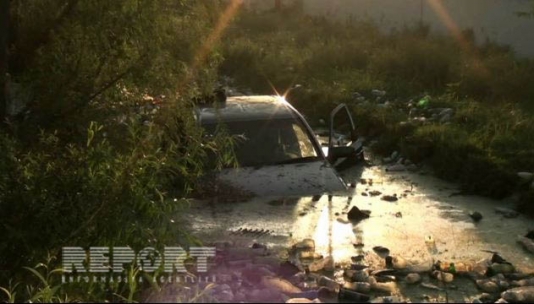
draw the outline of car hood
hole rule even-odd
[[[319,160],[313,162],[267,166],[258,167],[258,168],[245,167],[233,169],[225,169],[217,176],[220,180],[243,190],[251,192],[258,196],[307,196],[327,194],[336,195],[346,195],[347,191],[347,186],[338,174],[336,170],[326,161]]]

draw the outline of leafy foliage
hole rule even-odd
[[[56,270],[62,246],[130,246],[134,249],[175,245],[186,246],[199,241],[188,235],[181,213],[190,204],[185,198],[205,172],[233,164],[232,139],[224,136],[206,138],[192,115],[191,98],[211,91],[217,78],[216,67],[221,58],[215,50],[209,50],[201,62],[194,63],[196,55],[224,7],[219,2],[207,1],[172,0],[62,1],[39,0],[35,1],[12,1],[12,36],[9,66],[13,81],[27,93],[26,110],[10,119],[9,127],[0,131],[0,212],[3,216],[0,230],[5,232],[4,240],[0,246],[0,286],[8,286],[8,280],[26,283],[2,289],[8,300],[53,301],[70,301],[68,297],[91,291],[92,286],[66,291],[42,280],[33,281],[32,276],[38,276],[41,266],[25,272],[22,267],[39,264],[48,253],[52,258],[46,267]],[[117,291],[119,300],[133,301],[138,295],[131,293],[135,286]],[[96,290],[94,301],[100,301],[106,290]],[[13,96],[18,102],[23,96]]]

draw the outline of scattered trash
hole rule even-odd
[[[475,222],[479,222],[483,217],[481,213],[476,211],[474,212],[469,213],[469,215],[473,220]]]
[[[428,108],[430,104],[431,97],[428,94],[418,101],[417,106],[421,108]]]
[[[381,257],[384,258],[390,254],[390,250],[388,248],[380,246],[375,246],[374,248],[373,246],[373,251]]]
[[[375,190],[371,191],[368,193],[372,196],[378,196],[382,194],[382,192]]]
[[[394,202],[398,200],[397,196],[396,195],[396,194],[392,195],[385,195],[381,197],[381,201],[382,200],[390,202]]]
[[[425,243],[429,252],[433,254],[439,253],[436,245],[435,240],[432,235],[427,235],[425,238]]]
[[[352,221],[353,222],[357,222],[370,217],[370,211],[366,210],[360,210],[358,207],[354,206],[353,206],[347,215],[348,220]]]

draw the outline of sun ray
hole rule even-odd
[[[231,1],[220,16],[216,25],[195,54],[194,58],[190,67],[190,71],[179,85],[178,90],[183,90],[195,77],[198,70],[204,63],[204,62],[209,55],[211,51],[220,40],[224,32],[229,25],[233,18],[237,13],[242,5],[244,0],[231,0]]]
[[[441,21],[457,42],[464,53],[470,57],[472,65],[478,69],[478,71],[484,75],[487,75],[489,72],[483,65],[478,56],[476,50],[471,43],[466,40],[460,28],[448,11],[444,6],[441,0],[427,0],[430,7],[436,14]]]

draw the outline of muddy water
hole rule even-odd
[[[435,261],[475,261],[492,256],[483,250],[497,251],[506,259],[522,270],[534,272],[534,256],[523,249],[516,242],[517,236],[525,234],[529,228],[534,228],[534,222],[522,216],[510,219],[494,212],[496,207],[509,207],[505,201],[496,201],[474,196],[452,195],[458,192],[457,186],[420,172],[386,172],[383,166],[351,168],[344,173],[347,179],[358,181],[351,197],[334,197],[330,202],[325,195],[317,203],[308,198],[278,200],[259,198],[240,204],[220,204],[201,202],[194,203],[190,215],[191,223],[198,236],[207,242],[212,241],[230,240],[247,244],[257,240],[274,248],[283,249],[305,238],[314,238],[318,252],[324,255],[332,255],[337,264],[349,264],[351,257],[360,254],[365,256],[364,262],[374,267],[382,267],[385,261],[373,252],[373,246],[383,246],[389,248],[392,255],[415,261],[431,263]],[[466,300],[480,293],[471,282],[467,287],[461,282],[455,281],[460,287],[449,295],[459,300]],[[370,218],[355,224],[347,222],[346,212],[353,206],[371,211]],[[419,298],[421,290],[406,286],[401,295],[410,299],[420,301],[429,299]],[[269,230],[267,234],[258,235],[234,234],[230,232],[245,228]],[[475,224],[468,214],[471,210],[483,214],[483,219]],[[398,202],[381,201],[381,195],[395,195],[399,197]],[[363,191],[368,193],[373,190],[382,192],[377,196],[362,196]],[[428,238],[435,240],[432,247],[424,240]],[[440,295],[431,296],[439,300]],[[365,184],[361,183],[361,179],[367,180]]]

